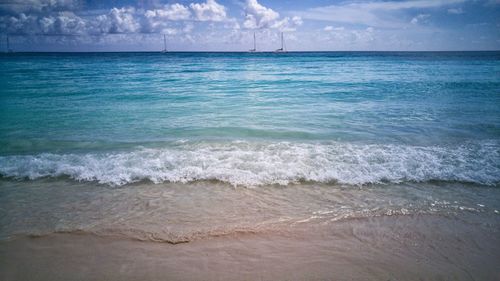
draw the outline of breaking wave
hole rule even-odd
[[[448,146],[420,146],[398,145],[361,144],[334,142],[321,143],[263,142],[231,141],[233,142],[176,142],[161,148],[149,148],[139,147],[131,151],[80,154],[72,153],[65,154],[45,153],[33,155],[0,156],[0,175],[7,178],[26,179],[35,179],[47,177],[69,177],[78,181],[90,181],[117,186],[145,180],[156,183],[169,182],[179,182],[184,183],[202,180],[216,180],[234,185],[252,186],[278,184],[283,185],[304,181],[358,185],[380,183],[421,182],[434,180],[467,182],[488,185],[497,185],[500,181],[500,145],[495,141]]]

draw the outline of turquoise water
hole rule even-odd
[[[201,180],[215,180],[235,185],[252,186],[304,182],[357,184],[445,181],[497,185],[500,181],[500,52],[350,53],[335,52],[330,53],[255,53],[100,53],[78,54],[9,54],[0,56],[0,175],[5,178],[29,180],[61,177],[110,185],[123,185],[135,182],[191,182]]]

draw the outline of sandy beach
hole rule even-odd
[[[471,215],[460,218],[442,216],[417,215],[413,216],[388,216],[340,221],[327,226],[315,226],[305,225],[285,234],[273,233],[236,233],[178,244],[120,239],[80,233],[68,234],[54,234],[37,237],[18,237],[0,243],[0,280],[7,280],[498,280],[500,273],[498,262],[500,258],[500,221],[498,217],[488,218],[481,215]]]

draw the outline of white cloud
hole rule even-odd
[[[178,33],[178,30],[172,28],[172,21],[182,21],[190,19],[191,15],[189,8],[180,4],[173,4],[171,5],[165,5],[159,9],[148,10],[144,12],[144,16],[141,22],[141,31],[147,33],[159,32],[165,34],[174,34]]]
[[[247,0],[245,10],[246,14],[244,23],[243,24],[245,28],[253,29],[262,28],[267,28],[274,24],[275,24],[276,20],[280,17],[279,13],[278,13],[271,9],[263,6],[255,0]]]
[[[72,12],[59,12],[57,16],[52,17],[45,17],[40,20],[40,26],[43,34],[53,34],[76,35],[85,34],[86,30],[86,22],[81,18],[77,16]]]
[[[164,20],[174,20],[172,21],[181,20],[185,20],[190,19],[191,13],[187,7],[181,4],[176,3],[171,5],[164,5],[161,9],[147,10],[145,13],[145,17],[149,19]]]
[[[104,33],[134,33],[140,30],[141,26],[135,16],[136,12],[135,8],[131,7],[127,7],[125,8],[115,8],[111,9],[107,15],[101,15],[97,17],[99,30]]]
[[[51,35],[78,35],[87,34],[87,22],[82,18],[69,11],[65,12],[58,12],[54,14],[45,16],[27,15],[23,13],[16,17],[12,16],[0,19],[0,27],[7,32],[11,34]]]
[[[429,14],[420,14],[410,20],[411,24],[417,25],[415,24],[427,23],[430,16]]]
[[[303,21],[300,17],[295,17],[295,21],[293,18],[291,19],[287,17],[277,21],[276,20],[272,26],[271,24],[271,28],[277,29],[277,30],[289,32],[290,31],[295,31],[298,26],[302,25]]]
[[[10,16],[2,17],[1,26],[0,24],[1,29],[6,31],[7,33],[14,34],[33,34],[39,32],[39,25],[37,16],[21,13],[18,17]]]
[[[293,18],[292,16],[292,21],[296,26],[300,26],[304,23],[303,22],[302,18],[298,16],[294,16]]]
[[[214,0],[208,0],[204,3],[190,3],[190,7],[193,11],[196,19],[200,21],[223,21],[227,18],[225,6],[219,4]]]
[[[346,29],[343,26],[339,27],[328,26],[324,26],[326,27],[322,30],[327,31],[343,31]]]
[[[304,22],[300,16],[295,16],[291,18],[287,17],[280,19],[279,13],[269,8],[262,5],[256,0],[247,0],[245,7],[245,19],[243,23],[243,26],[248,29],[261,29],[270,28],[277,29],[283,31],[291,31],[295,30],[297,26],[301,26]]]
[[[158,6],[154,9],[145,10],[132,7],[113,8],[107,11],[97,10],[78,15],[68,9],[75,7],[80,0],[11,0],[8,5],[0,3],[0,7],[4,10],[8,8],[12,11],[17,7],[21,9],[27,9],[28,4],[33,4],[28,12],[22,12],[14,15],[0,14],[0,29],[10,34],[63,35],[89,35],[112,34],[154,33],[174,34],[193,31],[194,25],[185,23],[192,21],[207,21],[237,23],[234,19],[228,19],[225,7],[212,0],[208,0],[203,3],[193,3],[187,6],[177,3]],[[64,11],[58,11],[57,9],[67,9]]]

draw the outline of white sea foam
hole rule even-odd
[[[200,180],[217,180],[235,185],[253,186],[271,184],[284,185],[301,181],[328,182],[357,185],[377,183],[414,181],[418,182],[434,180],[467,182],[491,185],[497,185],[500,181],[500,146],[495,142],[472,143],[455,146],[423,146],[360,144],[334,142],[324,143],[296,143],[286,142],[272,143],[240,142],[183,142],[161,148],[140,148],[127,152],[72,154],[49,154],[6,156],[0,157],[0,173],[3,177],[33,179],[66,176],[79,181],[95,181],[103,184],[122,185],[143,180],[149,180],[155,183],[166,182],[188,182]]]

